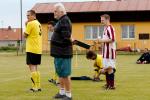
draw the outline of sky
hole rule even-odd
[[[0,28],[8,28],[6,27],[11,26],[13,28],[20,28],[21,26],[21,17],[20,2],[21,0],[0,0]],[[24,28],[24,23],[26,20],[26,11],[30,9],[37,3],[41,3],[56,2],[75,2],[90,1],[99,1],[97,0],[22,0],[22,23],[22,24]],[[111,0],[98,0],[101,1],[113,1]]]

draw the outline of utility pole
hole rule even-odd
[[[21,35],[20,40],[21,38],[20,43],[20,49],[23,54],[23,33],[22,20],[22,0],[20,0],[20,18],[21,24],[20,22],[21,26],[20,25],[21,29],[21,34],[20,37]]]

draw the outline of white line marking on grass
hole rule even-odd
[[[11,78],[4,80],[0,81],[0,83],[2,83],[12,81],[20,79],[24,79],[26,77],[24,76],[20,77]]]
[[[3,74],[14,74],[12,73],[0,73],[0,75]]]

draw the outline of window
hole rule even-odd
[[[91,34],[92,32],[91,33],[91,29],[92,31],[91,26],[86,26],[85,29],[85,39],[91,39]]]
[[[134,25],[123,25],[121,26],[122,30],[122,39],[134,39],[135,37],[135,32]]]
[[[85,39],[89,40],[93,40],[99,38],[97,37],[102,37],[104,28],[104,26],[100,26],[96,25],[98,26],[94,25],[96,26],[85,26]]]
[[[98,36],[98,27],[97,26],[93,26],[92,29],[92,34],[91,32],[92,36],[92,39],[96,39]]]
[[[100,26],[99,29],[99,36],[102,37],[103,35],[104,30],[104,26]]]

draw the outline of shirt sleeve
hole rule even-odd
[[[28,23],[26,27],[25,33],[29,35],[31,33],[32,25],[31,23]]]

